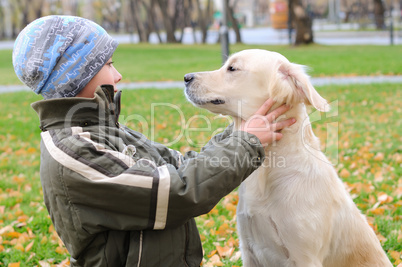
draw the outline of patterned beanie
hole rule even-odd
[[[38,19],[29,24],[26,28],[22,30],[15,41],[13,53],[13,61],[14,69],[19,79],[36,93],[41,95],[46,99],[76,96],[100,70],[112,56],[118,45],[116,41],[112,39],[102,27],[91,21],[83,18],[71,16],[47,16]]]

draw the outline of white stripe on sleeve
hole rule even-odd
[[[97,151],[101,151],[102,152],[107,153],[120,160],[124,162],[128,167],[132,167],[135,163],[134,159],[130,156],[120,152],[108,149],[106,149],[104,145],[97,143],[90,139],[90,133],[88,132],[83,132],[83,131],[82,127],[71,127],[73,135],[79,135],[80,137],[81,138],[90,143],[94,146]]]
[[[52,157],[58,162],[62,165],[80,174],[86,178],[93,181],[98,182],[105,182],[125,185],[137,187],[144,188],[152,189],[153,177],[133,174],[123,173],[117,176],[113,177],[109,177],[85,164],[75,159],[57,147],[54,143],[50,133],[47,131],[41,134],[42,138],[47,149]]]
[[[171,179],[169,171],[166,165],[165,165],[158,167],[159,177],[160,177],[158,191],[157,200],[157,204],[155,220],[154,229],[164,229],[166,225],[167,216],[169,201],[170,181]]]

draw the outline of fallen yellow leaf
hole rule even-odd
[[[339,175],[340,175],[341,178],[346,178],[350,177],[350,172],[348,170],[344,169],[342,169]]]
[[[216,215],[220,214],[219,213],[219,210],[215,207],[207,214]]]
[[[226,236],[230,230],[230,228],[228,224],[227,223],[223,223],[218,229],[216,232],[216,234],[222,236]]]
[[[385,208],[384,207],[380,207],[378,208],[377,208],[370,210],[372,214],[377,215],[383,215],[385,211]]]
[[[200,238],[201,242],[207,241],[205,240],[207,239],[205,235],[201,234],[200,233]]]
[[[387,237],[386,239],[383,235],[379,234],[377,234],[377,236],[378,240],[382,243],[386,241],[387,241]]]
[[[22,244],[21,243],[17,243],[14,247],[14,249],[19,250],[23,252],[25,251],[25,250]]]
[[[40,261],[39,262],[40,266],[43,267],[51,267],[51,264],[48,262],[44,260]]]
[[[387,203],[389,203],[393,201],[393,198],[389,196],[385,193],[383,192],[379,192],[381,193],[378,193],[377,197],[378,201],[382,204]]]
[[[376,154],[373,159],[376,161],[382,161],[384,158],[384,154],[380,152]]]
[[[214,226],[215,225],[215,221],[211,219],[212,220],[206,220],[204,224],[204,226],[210,228]]]
[[[402,252],[394,251],[388,251],[388,252],[393,259],[396,260],[401,259],[402,257]]]
[[[210,258],[216,254],[217,252],[217,250],[214,250],[210,252],[211,253],[206,256],[209,258]]]
[[[234,251],[234,247],[232,247],[224,246],[226,247],[216,246],[216,248],[220,257],[223,258],[230,258]]]
[[[37,149],[32,147],[31,147],[27,149],[27,153],[31,154],[36,153]]]
[[[67,258],[66,259],[56,266],[57,267],[65,267],[70,266],[70,260],[71,259]]]
[[[0,235],[4,235],[5,233],[14,232],[14,228],[10,225],[9,225],[7,226],[6,226],[0,229]]]
[[[224,266],[224,265],[221,261],[218,255],[215,255],[211,257],[209,261],[214,265],[212,266]]]
[[[26,215],[22,215],[20,216],[16,219],[20,222],[25,222],[30,218]]]
[[[47,243],[48,242],[48,238],[45,236],[44,235],[40,242],[41,245],[42,243],[42,245]]]
[[[227,246],[232,247],[237,247],[239,244],[238,240],[236,240],[232,237],[230,237],[228,241],[226,243]]]
[[[34,241],[31,241],[25,248],[25,252],[29,252],[32,248],[34,244]]]
[[[67,249],[63,247],[59,246],[58,246],[55,251],[57,251],[55,252],[59,254],[63,254],[67,253]]]
[[[13,238],[19,238],[21,235],[21,233],[17,232],[13,231],[15,232],[10,232],[5,234],[6,237]]]
[[[225,207],[228,211],[230,211],[234,213],[236,213],[236,207],[235,205],[231,203],[227,203]]]

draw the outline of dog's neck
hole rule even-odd
[[[292,107],[289,111],[284,114],[283,118],[278,118],[281,120],[291,118],[295,118],[296,122],[295,124],[282,130],[281,132],[283,135],[282,139],[273,145],[281,147],[281,143],[291,143],[294,147],[313,149],[318,151],[320,150],[320,146],[318,138],[314,134],[311,125],[308,113],[307,112],[306,107],[303,103],[299,103]]]
[[[290,118],[294,118],[297,120],[295,124],[280,131],[283,135],[282,139],[265,147],[265,159],[261,167],[250,176],[244,183],[250,192],[253,192],[253,199],[256,198],[262,201],[270,195],[266,192],[274,192],[274,184],[278,181],[284,179],[283,174],[283,168],[286,168],[289,175],[286,179],[290,176],[297,176],[301,166],[307,166],[311,161],[311,157],[315,157],[325,162],[329,163],[324,154],[320,151],[318,138],[313,133],[308,115],[304,104],[300,103],[293,107],[277,120],[282,120]],[[234,130],[240,130],[242,120],[238,118],[234,118]]]
[[[295,148],[300,147],[304,147],[309,149],[320,150],[320,146],[318,138],[314,135],[306,109],[305,105],[303,103],[299,103],[294,105],[291,109],[281,116],[275,120],[275,122],[284,120],[290,118],[296,118],[296,123],[291,126],[284,129],[280,132],[284,135],[281,140],[270,145],[265,148],[266,152],[274,150],[276,151],[282,149],[281,143],[286,143],[291,142],[291,146]],[[234,130],[241,130],[242,118],[238,117],[234,117]],[[275,109],[282,104],[275,104],[270,110],[269,112]]]

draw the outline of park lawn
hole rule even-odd
[[[329,86],[317,88],[321,95],[332,102],[332,111],[327,114],[311,111],[311,119],[315,133],[322,141],[323,149],[333,163],[358,206],[367,217],[370,223],[395,266],[401,262],[402,240],[402,173],[401,132],[402,84],[375,84],[371,85]],[[7,266],[11,263],[19,263],[23,266],[68,263],[67,251],[55,233],[43,202],[39,175],[40,155],[40,133],[37,115],[30,107],[30,103],[42,98],[29,92],[1,94],[0,111],[0,192],[0,266]],[[123,90],[121,122],[145,134],[154,140],[168,145],[172,148],[184,152],[190,150],[198,150],[210,139],[211,135],[221,131],[228,125],[230,119],[194,107],[188,103],[180,89],[159,90],[154,88],[145,90]],[[198,224],[205,254],[203,266],[242,266],[238,248],[235,219],[238,196],[236,191],[223,199],[211,212],[196,219]]]
[[[288,46],[246,45],[235,44],[230,47],[230,52],[233,53],[245,49],[254,48],[265,49],[281,53],[293,62],[309,66],[311,76],[345,76],[368,75],[402,75],[402,62],[400,58],[402,51],[402,45],[388,46],[333,46],[315,45],[294,47]],[[221,54],[221,49],[219,45],[192,45],[170,44],[162,45],[140,44],[121,44],[114,54],[115,67],[123,74],[123,82],[152,81],[181,81],[185,73],[217,69],[222,65]],[[21,84],[13,71],[11,50],[0,50],[0,85]]]

